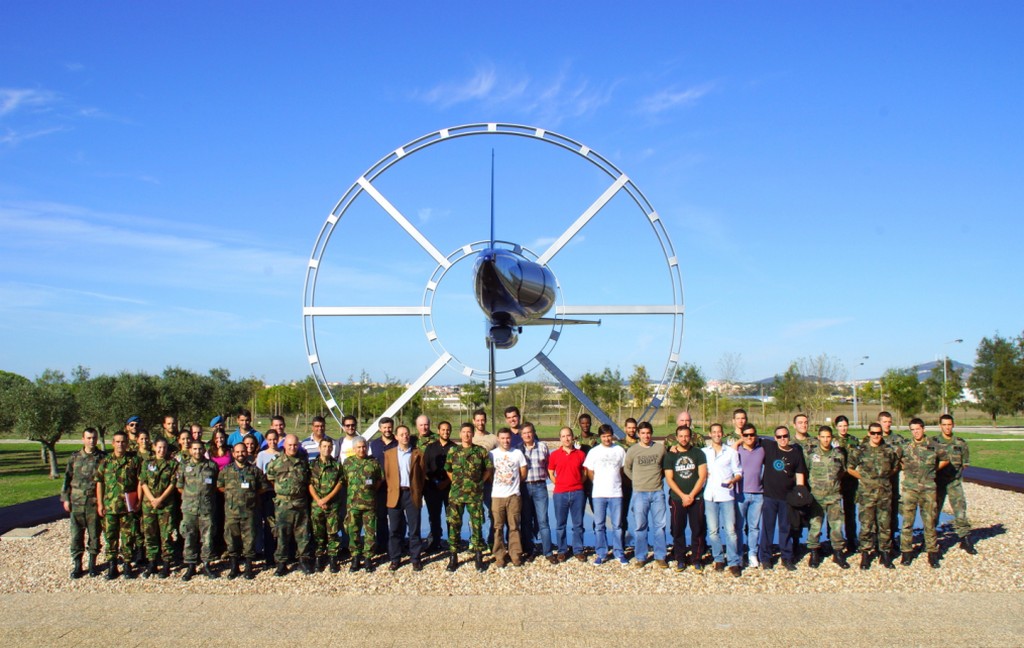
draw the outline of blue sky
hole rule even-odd
[[[274,382],[308,375],[301,314],[305,268],[326,216],[361,173],[398,146],[444,127],[483,122],[526,124],[555,131],[599,151],[634,181],[659,212],[679,256],[687,313],[681,361],[698,364],[714,379],[724,353],[741,355],[740,378],[755,380],[781,372],[796,358],[828,352],[851,367],[868,354],[861,378],[944,354],[969,363],[982,336],[1022,332],[1016,247],[1024,233],[1024,80],[1024,7],[1012,2],[798,3],[491,3],[8,3],[0,29],[0,366],[28,376],[82,364],[98,372],[221,367]],[[489,150],[496,150],[498,236],[541,252],[609,183],[573,155],[521,138],[481,136],[416,153],[382,174],[386,195],[446,253],[487,236]],[[346,214],[328,248],[317,289],[324,305],[417,305],[435,263],[372,204],[359,204]],[[551,262],[567,303],[647,304],[664,296],[665,267],[649,227],[618,196]],[[317,326],[327,376],[414,379],[436,358],[416,317],[376,321],[333,318]],[[637,362],[659,374],[668,349],[663,323],[650,316],[566,330],[551,356],[571,377],[610,366],[628,375]],[[465,269],[447,276],[437,316],[447,344],[479,367],[483,332]],[[526,339],[515,352],[526,358],[537,349]],[[444,371],[434,382],[459,382],[459,374]]]

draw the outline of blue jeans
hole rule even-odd
[[[778,529],[778,542],[782,560],[792,563],[793,557],[793,541],[790,533],[789,514],[789,508],[786,501],[764,496],[762,510],[762,521],[758,555],[760,563],[771,565],[771,544]]]
[[[716,563],[727,562],[729,566],[740,566],[740,558],[737,548],[737,539],[735,527],[736,506],[733,500],[719,502],[705,501],[705,512],[713,558]],[[722,535],[725,539],[725,552],[723,553]]]
[[[595,546],[597,557],[602,559],[607,555],[608,545],[607,536],[611,535],[614,557],[619,558],[624,556],[621,533],[619,527],[622,499],[618,497],[607,498],[599,497],[592,498],[594,513],[595,535]],[[606,532],[606,528],[612,529]]]
[[[546,480],[535,483],[524,483],[522,491],[523,498],[522,519],[523,539],[524,543],[532,553],[536,554],[538,545],[543,549],[543,555],[549,555],[552,547],[551,536],[549,524],[549,500]]]
[[[648,545],[648,519],[650,515],[654,534],[653,547],[655,560],[666,560],[666,506],[664,493],[660,490],[651,492],[634,490],[632,500],[635,523],[635,555],[638,561],[645,561],[647,557]]]
[[[566,540],[566,522],[571,513],[572,519],[572,546],[574,554],[581,555],[583,551],[583,523],[585,499],[583,490],[554,493],[555,519],[555,541],[558,546],[558,552],[565,555],[568,551]]]
[[[738,493],[736,499],[738,510],[739,523],[737,527],[740,537],[744,537],[744,528],[748,556],[757,557],[760,535],[761,514],[764,496],[760,493]],[[742,547],[738,545],[738,551],[742,554]]]

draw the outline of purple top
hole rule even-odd
[[[213,457],[209,459],[217,465],[219,470],[223,470],[225,466],[232,461],[232,457],[229,453],[219,457]]]
[[[741,444],[738,449],[739,458],[743,476],[741,484],[743,493],[762,493],[762,472],[765,454],[764,448],[759,444],[753,450],[748,450]]]

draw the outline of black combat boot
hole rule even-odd
[[[895,569],[895,565],[893,563],[893,559],[891,555],[887,552],[880,552],[880,561],[883,566],[887,569]]]
[[[861,558],[860,565],[860,570],[868,570],[870,567],[871,559],[872,557],[870,552],[866,551],[862,551],[860,554]]]
[[[275,577],[284,577],[287,573],[287,565],[282,561],[277,563],[276,568],[274,573]]]
[[[330,572],[335,574],[340,572],[340,556],[331,556],[329,560]]]
[[[299,562],[301,571],[306,575],[310,575],[314,574],[314,570],[309,560],[310,559],[302,558]]]
[[[196,574],[196,566],[192,563],[187,563],[186,570],[182,576],[182,581],[186,582],[190,581]]]
[[[845,557],[844,552],[840,551],[833,551],[832,561],[842,569],[849,569],[850,566]]]
[[[822,557],[819,548],[814,548],[810,549],[809,567],[814,568],[818,568],[822,561]]]
[[[251,580],[255,578],[255,574],[253,566],[253,561],[250,559],[245,559],[244,564],[244,568],[243,577],[247,580]]]
[[[977,551],[968,537],[961,538],[959,545],[960,549],[961,549],[970,555],[977,555]]]
[[[358,555],[354,555],[349,568],[349,572],[352,573],[358,572],[362,567],[362,558]]]
[[[80,556],[73,560],[73,568],[70,574],[70,579],[80,579],[85,573],[82,567],[82,557]]]
[[[936,552],[928,552],[927,557],[928,563],[930,567],[936,569],[940,567],[940,556],[939,552],[935,551]]]
[[[146,579],[150,578],[156,572],[157,566],[157,562],[155,559],[147,562],[145,572],[144,570],[143,577]]]
[[[97,562],[97,557],[94,555],[90,555],[88,559],[88,572],[87,572],[90,577],[95,577],[99,575],[99,571],[96,564]]]
[[[105,580],[112,580],[118,577],[119,573],[117,566],[117,558],[112,558],[109,562],[107,572],[105,576]]]
[[[170,561],[163,561],[161,565],[161,569],[158,575],[159,579],[165,579],[169,578],[170,574]]]
[[[452,572],[456,571],[458,567],[458,553],[452,550],[446,569],[447,571]]]
[[[227,580],[233,580],[241,575],[237,558],[232,557],[230,560],[230,570],[227,576]]]
[[[203,561],[201,570],[203,574],[209,579],[215,579],[219,577],[219,575],[213,571],[210,566],[209,562]]]
[[[912,564],[913,556],[912,552],[902,552],[901,565],[904,566],[909,566]]]
[[[315,571],[320,572],[324,571],[327,566],[328,562],[328,558],[326,555],[316,556]]]
[[[475,568],[478,572],[482,572],[486,571],[486,566],[483,560],[483,553],[480,551],[476,551],[474,557]]]
[[[122,567],[123,575],[125,579],[135,579],[137,575],[133,570],[133,566],[130,561],[124,560]]]
[[[374,558],[371,556],[365,556],[362,564],[364,570],[368,573],[373,573],[375,570]]]

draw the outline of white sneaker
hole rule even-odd
[[[751,568],[756,568],[760,565],[757,557],[753,555],[750,556],[748,556],[748,566]]]

